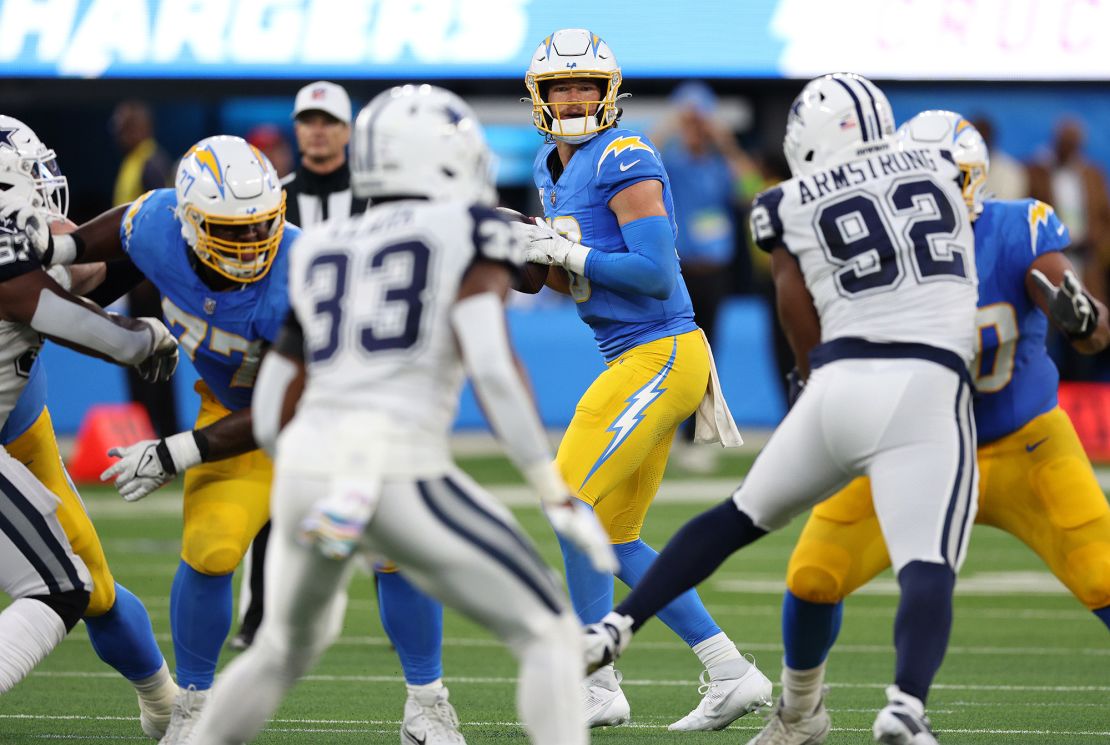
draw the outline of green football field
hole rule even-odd
[[[977,528],[958,590],[952,643],[930,699],[930,712],[942,742],[966,744],[1034,743],[1038,745],[1110,742],[1110,647],[1106,628],[1072,598],[1018,541],[991,528]],[[400,668],[380,628],[369,577],[359,575],[353,586],[344,635],[288,699],[258,743],[397,743],[404,691]],[[96,658],[81,625],[29,678],[0,701],[0,743],[62,742],[113,743],[144,740],[137,719],[137,706],[130,686]],[[758,714],[740,720],[724,733],[670,734],[665,727],[697,704],[698,661],[663,625],[653,621],[639,634],[620,664],[634,720],[629,726],[593,732],[596,743],[743,743],[762,726]],[[179,494],[166,489],[137,504],[125,504],[113,492],[87,490],[86,498],[117,578],[145,601],[164,651],[173,666],[168,617],[170,583],[177,564],[180,537]],[[892,674],[891,624],[896,601],[894,582],[889,572],[847,603],[842,634],[828,664],[833,731],[828,743],[869,743],[871,724]],[[702,596],[719,623],[774,681],[778,679],[781,661],[779,613],[786,560],[802,522],[736,555],[701,587]],[[486,631],[448,612],[445,648],[446,677],[468,743],[525,743],[514,709],[515,662]],[[747,460],[726,461],[714,481],[687,479],[673,468],[660,501],[652,508],[644,538],[658,548],[688,518],[725,496]],[[495,457],[463,462],[479,479],[522,501],[508,465]],[[557,545],[537,508],[522,504],[513,510],[551,563],[559,565]]]

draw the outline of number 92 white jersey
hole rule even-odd
[[[290,256],[290,302],[305,337],[305,362],[309,376],[299,409],[340,413],[369,410],[388,416],[396,426],[419,435],[433,450],[443,446],[455,418],[464,372],[449,318],[463,276],[476,259],[506,263],[514,273],[523,263],[523,249],[511,234],[509,224],[492,210],[455,201],[404,200],[375,206],[359,216],[313,226],[294,246]]]
[[[839,337],[857,337],[876,342],[916,342],[947,349],[970,361],[973,356],[977,285],[973,233],[957,179],[960,174],[948,151],[926,147],[896,151],[889,143],[881,143],[872,154],[808,176],[793,178],[755,197],[751,214],[752,234],[760,248],[768,252],[781,245],[798,261],[821,321],[823,343]]]

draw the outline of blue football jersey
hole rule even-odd
[[[548,222],[555,230],[592,249],[609,253],[628,253],[616,216],[607,206],[613,195],[644,179],[662,182],[664,202],[673,231],[677,235],[670,184],[659,153],[646,137],[629,130],[608,129],[579,147],[556,182],[552,178],[549,162],[556,145],[549,144],[540,149],[534,164],[534,177]],[[571,274],[570,289],[580,316],[592,329],[599,348],[606,360],[611,360],[633,347],[661,338],[694,330],[693,311],[684,281],[678,281],[666,301],[592,285],[587,278]]]
[[[190,357],[199,375],[223,406],[231,410],[248,407],[263,346],[275,340],[288,311],[287,282],[288,253],[300,230],[286,223],[282,240],[270,271],[260,280],[218,292],[211,290],[197,275],[191,259],[192,251],[182,235],[180,223],[174,215],[176,196],[174,189],[158,189],[141,196],[127,212],[120,228],[123,248],[138,268],[160,291],[166,324],[177,338],[183,352]]]
[[[979,300],[976,318],[979,352],[972,369],[978,393],[973,404],[980,443],[987,443],[1016,431],[1037,416],[1054,408],[1057,403],[1058,372],[1045,348],[1048,319],[1027,293],[1025,281],[1030,264],[1040,255],[1066,248],[1070,241],[1069,232],[1048,204],[1030,199],[1018,200],[986,200],[983,211],[974,224],[976,263],[979,275]]]

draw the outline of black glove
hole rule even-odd
[[[1057,287],[1039,270],[1033,269],[1031,273],[1035,283],[1046,301],[1051,319],[1073,340],[1081,340],[1090,337],[1098,326],[1099,311],[1092,299],[1084,290],[1076,275],[1070,270],[1065,271],[1061,286]]]

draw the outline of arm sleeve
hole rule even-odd
[[[757,246],[762,250],[769,253],[779,246],[785,246],[783,235],[783,227],[779,213],[779,208],[783,195],[782,189],[778,186],[757,195],[753,201],[750,217],[750,227],[752,236]]]
[[[586,277],[600,285],[622,292],[642,294],[662,300],[668,298],[674,289],[678,274],[678,267],[673,234],[669,219],[662,216],[650,216],[627,223],[621,227],[621,232],[628,249],[628,253],[609,253],[592,249],[587,256],[585,267]]]
[[[279,352],[272,352],[264,356],[253,390],[251,404],[251,417],[252,433],[257,445],[273,458],[276,451],[276,442],[281,429],[281,416],[286,394],[290,384],[296,378],[298,368],[294,361]]]
[[[155,339],[150,329],[145,325],[135,329],[130,329],[120,325],[81,304],[64,299],[49,289],[42,289],[40,293],[36,309],[30,324],[33,329],[42,334],[69,342],[95,351],[125,365],[134,365],[144,360],[151,352]]]
[[[500,299],[493,292],[485,292],[459,300],[452,309],[451,324],[460,346],[465,367],[492,427],[515,466],[524,473],[538,464],[550,461],[550,451],[545,432],[524,383],[515,367],[505,327],[504,312]]]

